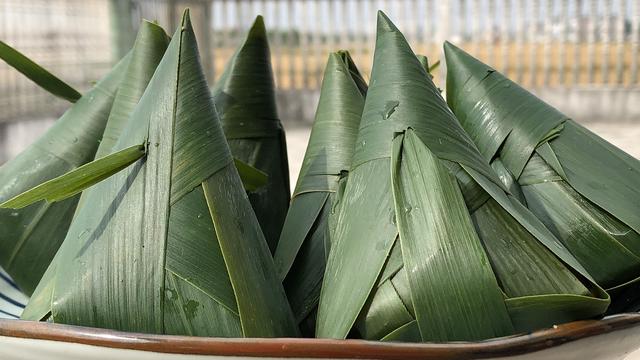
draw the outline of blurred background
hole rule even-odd
[[[328,52],[343,49],[350,50],[359,68],[368,76],[371,66],[375,36],[375,11],[383,9],[404,33],[416,53],[427,55],[432,63],[443,59],[442,42],[449,40],[506,74],[562,111],[635,156],[640,158],[640,0],[0,0],[0,38],[32,58],[80,90],[85,90],[131,47],[140,19],[156,20],[172,34],[184,8],[189,7],[209,81],[214,82],[257,14],[263,14],[268,27],[277,86],[280,116],[287,128],[293,185],[303,156],[315,110],[323,71]],[[0,163],[14,156],[47,128],[70,105],[46,93],[4,63],[0,63]],[[443,89],[446,70],[443,62],[434,75],[436,83]]]

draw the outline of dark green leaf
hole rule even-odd
[[[330,247],[332,230],[329,219],[337,211],[336,192],[345,180],[343,174],[349,169],[364,101],[366,85],[347,51],[342,51],[330,54],[326,69],[316,115],[302,167],[274,258],[279,273],[284,282],[288,297],[298,321],[304,320],[317,305],[327,254]]]
[[[417,321],[413,320],[413,321],[407,323],[398,328],[380,340],[382,341],[395,342],[419,342],[421,337],[417,324]]]
[[[586,271],[543,224],[516,200],[508,195],[498,177],[461,129],[456,119],[447,108],[434,85],[395,27],[381,14],[371,84],[367,97],[351,171],[344,194],[325,275],[318,313],[317,336],[346,337],[352,331],[353,319],[357,317],[356,327],[363,337],[376,338],[396,333],[409,340],[413,333],[411,316],[433,312],[432,319],[416,318],[423,340],[440,336],[442,340],[491,336],[497,327],[503,335],[518,330],[544,327],[564,321],[595,317],[604,313],[609,303],[608,295],[593,282]],[[455,293],[469,295],[441,303],[443,307],[436,310],[429,307],[424,297],[438,298],[428,289],[420,289],[420,285],[431,282],[432,277],[411,281],[415,268],[405,269],[394,255],[393,245],[396,241],[395,217],[405,216],[388,207],[387,194],[391,191],[390,176],[391,138],[411,127],[415,136],[456,181],[466,208],[463,213],[472,216],[479,240],[478,252],[485,260],[478,273],[489,273],[497,282],[497,294],[504,311],[469,324],[475,327],[475,336],[462,324],[439,326],[438,312],[454,311],[447,304],[472,307],[478,303],[477,294],[486,289],[471,291],[465,287],[457,288]],[[422,188],[426,191],[442,190],[437,185],[424,182]],[[439,228],[414,230],[416,236],[443,229]],[[417,170],[406,176],[413,181],[420,181]],[[451,211],[449,204],[441,204],[437,213]],[[489,228],[499,223],[504,231],[496,232]],[[442,273],[453,277],[452,270],[445,267]],[[501,298],[506,289],[513,297]],[[414,247],[408,253],[413,254],[422,247]],[[420,296],[420,301],[412,299],[414,292]],[[436,253],[419,257],[436,257],[441,254]],[[549,133],[556,134],[559,128],[555,127]],[[508,329],[499,324],[511,323]],[[490,261],[484,251],[491,252]],[[462,264],[458,271],[467,269]],[[501,287],[504,276],[505,288]]]
[[[277,114],[275,96],[275,86],[271,66],[271,57],[265,28],[262,17],[258,16],[245,39],[227,65],[224,72],[212,90],[216,107],[222,123],[225,134],[234,157],[266,173],[268,177],[268,185],[255,191],[249,191],[249,198],[270,248],[274,252],[282,229],[290,199],[289,175],[285,136]]]
[[[342,201],[343,205],[336,224],[335,237],[329,257],[322,290],[318,316],[317,337],[345,338],[370,294],[390,252],[397,235],[394,206],[391,191],[390,167],[391,145],[394,133],[403,131],[408,127],[412,127],[420,138],[439,158],[469,164],[500,185],[500,180],[480,155],[470,139],[459,125],[435,86],[402,35],[383,13],[379,13],[376,49],[370,87],[368,91],[348,180]]]
[[[496,71],[447,42],[445,47],[448,69],[447,98],[451,107],[486,157],[502,163],[507,171],[503,173],[503,179],[510,182],[510,188],[517,187],[513,179],[522,187],[524,202],[566,246],[600,285],[609,289],[625,287],[640,278],[640,216],[637,210],[640,199],[640,162],[592,133]]]
[[[255,168],[238,159],[234,158],[234,163],[242,181],[244,187],[246,191],[255,191],[266,185],[268,182],[268,175],[262,171]]]
[[[404,262],[409,280],[412,301],[418,326],[424,341],[478,340],[512,334],[513,328],[503,298],[502,293],[477,234],[456,180],[450,172],[418,138],[410,128],[404,136],[398,136],[394,142],[392,160],[392,178],[396,212]]]

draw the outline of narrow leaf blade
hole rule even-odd
[[[234,157],[234,163],[239,174],[243,184],[246,191],[254,191],[264,186],[268,183],[268,175],[264,172]]]
[[[286,298],[285,292],[277,275],[270,252],[259,225],[248,201],[236,201],[237,198],[247,198],[238,185],[240,181],[236,171],[231,165],[214,174],[203,183],[203,189],[227,267],[236,298],[244,337],[284,337],[298,335],[297,326]],[[228,220],[229,218],[246,220],[242,222]]]
[[[142,157],[145,153],[145,145],[136,145],[117,152],[81,166],[61,176],[45,182],[1,204],[0,208],[22,208],[38,201],[45,200],[50,203],[56,202],[64,200],[81,192],[85,189],[107,178],[125,168]]]
[[[404,137],[399,135],[394,141],[392,161],[393,193],[404,262],[407,272],[417,322],[423,341],[478,340],[512,334],[513,328],[504,301],[502,293],[474,227],[456,180],[442,163],[418,138],[410,128]]]
[[[41,66],[36,63],[20,52],[0,40],[0,58],[30,79],[45,90],[56,96],[75,103],[82,95],[76,90]]]

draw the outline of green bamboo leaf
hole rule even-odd
[[[417,325],[417,321],[414,320],[405,324],[398,328],[381,339],[381,341],[394,342],[418,342],[421,336]]]
[[[268,184],[264,187],[248,193],[251,203],[262,228],[270,248],[274,252],[283,226],[290,199],[289,171],[284,131],[277,115],[275,96],[275,86],[271,65],[271,58],[267,36],[262,17],[258,16],[248,33],[245,39],[229,62],[220,78],[212,90],[216,107],[222,123],[225,134],[234,157],[268,174]]]
[[[301,198],[313,200],[318,197],[323,195],[327,198],[325,202],[319,202],[322,206],[302,245],[299,249],[295,261],[283,282],[289,301],[297,321],[301,324],[305,319],[309,323],[315,323],[315,319],[309,317],[317,308],[326,261],[326,249],[330,247],[331,235],[329,228],[329,218],[331,214],[331,202],[335,194],[316,192],[309,195],[318,195]],[[298,209],[291,207],[295,210],[307,211],[307,209]],[[299,201],[300,204],[306,205],[304,201]],[[313,332],[305,335],[313,336]]]
[[[52,203],[67,199],[79,193],[129,166],[146,154],[146,143],[129,147],[83,165],[59,177],[49,180],[10,199],[0,204],[0,208],[6,208],[19,209],[42,200]],[[266,184],[267,178],[266,174],[250,166],[239,160],[234,159],[234,163],[240,175],[246,190],[254,190]]]
[[[528,159],[540,142],[566,120],[565,116],[549,106],[539,106],[539,100],[522,88],[506,79],[492,68],[474,59],[446,41],[445,52],[447,64],[447,98],[448,104],[487,160],[493,159],[500,152],[500,156],[505,166],[518,178]],[[509,98],[504,107],[494,107],[482,100],[488,92],[504,99]],[[495,120],[500,113],[509,115],[504,122]],[[464,110],[480,101],[472,114]],[[471,89],[463,95],[461,89]],[[529,121],[520,121],[521,118]],[[480,113],[486,114],[480,117]]]
[[[441,162],[417,137],[410,128],[404,136],[399,136],[394,140],[392,160],[392,184],[403,257],[410,285],[412,301],[418,326],[423,339],[439,341],[464,340],[470,341],[502,336],[512,333],[513,329],[501,291],[478,236],[455,178]]]
[[[496,159],[491,162],[492,167],[496,172],[500,178],[500,179],[507,188],[510,194],[523,204],[526,205],[526,200],[523,193],[521,188],[509,170],[503,164],[500,159]]]
[[[155,73],[113,151],[125,149],[146,136],[149,142],[147,155],[111,177],[97,184],[86,192],[86,205],[78,212],[55,262],[50,321],[132,331],[203,336],[294,336],[296,327],[266,244],[243,189],[226,142],[201,68],[195,39],[187,11]],[[43,312],[28,309],[24,312],[34,316]]]
[[[274,261],[280,278],[284,281],[295,261],[298,253],[305,240],[316,223],[326,204],[331,192],[318,191],[306,193],[298,197],[294,197],[289,210],[279,245],[274,257]]]
[[[467,207],[472,210],[472,218],[483,244],[488,252],[494,272],[499,279],[506,296],[505,302],[516,330],[520,332],[526,332],[577,319],[598,316],[606,310],[609,302],[607,294],[590,280],[587,273],[538,220],[514,199],[510,200],[500,188],[477,173],[472,173],[482,185],[480,190],[486,189],[495,200],[485,197],[485,203],[471,208],[466,196]],[[386,341],[421,341],[421,336],[411,338],[411,323],[415,323],[415,313],[405,270],[398,262],[397,250],[399,242],[395,243],[374,292],[363,309],[356,325],[361,336],[370,339],[379,339],[381,335],[388,334],[382,338]],[[580,282],[550,254],[552,253],[578,273],[586,277]],[[469,191],[468,184],[460,178],[459,172],[454,172],[464,193]],[[390,294],[387,283],[391,283],[396,295]],[[404,334],[405,328],[408,333],[397,339],[390,334]],[[408,312],[412,317],[401,314]]]
[[[417,55],[417,57],[420,63],[427,73],[431,75],[432,79],[433,77],[433,72],[438,68],[440,64],[440,60],[436,61],[435,63],[430,65],[427,57],[423,55]]]
[[[539,156],[534,154],[525,168],[519,181],[530,209],[539,216],[541,220],[557,231],[565,242],[568,249],[587,266],[599,283],[606,288],[613,288],[638,278],[640,271],[640,235],[602,209],[587,201],[568,184]]]
[[[268,182],[268,175],[262,171],[255,168],[236,158],[234,158],[234,163],[242,181],[244,187],[246,191],[255,191],[266,185]]]
[[[335,232],[335,242],[330,253],[325,274],[318,315],[317,335],[321,337],[344,338],[352,327],[374,286],[398,233],[396,227],[390,175],[391,144],[394,134],[411,126],[435,154],[443,159],[464,163],[481,171],[499,185],[500,181],[482,158],[469,138],[459,125],[426,72],[402,35],[383,13],[378,14],[378,30],[371,82],[375,84],[368,91],[353,159]]]
[[[637,185],[640,180],[640,162],[592,133],[502,75],[453,45],[446,42],[445,51],[448,68],[447,98],[450,105],[487,159],[499,159],[509,175],[502,178],[520,187],[525,203],[565,245],[600,285],[610,290],[621,291],[640,279],[640,216],[637,211],[640,195]],[[635,302],[626,295],[622,302]],[[614,303],[617,296],[612,293]]]
[[[114,98],[115,93],[121,80],[129,58],[127,57],[80,99],[41,137],[16,157],[0,167],[0,202],[4,202],[35,186],[72,170],[93,159],[105,126]],[[79,198],[75,197],[56,204],[35,204],[20,210],[0,209],[0,216],[0,260],[0,264],[14,279],[22,291],[30,295],[34,290],[65,236]]]
[[[82,95],[76,90],[41,66],[36,63],[20,52],[0,40],[0,58],[38,85],[55,96],[59,97],[74,103],[80,99]]]
[[[145,153],[145,145],[136,145],[117,152],[97,160],[81,166],[61,176],[43,183],[19,195],[0,204],[0,208],[8,208],[19,209],[39,201],[45,200],[49,203],[61,201],[69,198],[81,192],[85,189],[107,178],[125,168],[142,157]]]
[[[164,29],[155,23],[143,20],[140,25],[136,39],[131,52],[131,59],[126,71],[124,78],[118,89],[105,131],[95,158],[99,159],[111,153],[113,148],[124,130],[134,109],[138,103],[165,52],[170,40]]]
[[[416,323],[415,315],[410,308],[403,306],[397,306],[405,303],[400,295],[396,285],[406,278],[406,272],[402,271],[395,274],[394,277],[380,282],[376,287],[376,295],[369,298],[363,309],[356,325],[359,333],[364,339],[384,339],[388,337],[395,338],[397,335],[390,335],[398,329],[410,323]],[[422,339],[419,331],[416,325],[417,335],[412,341],[418,342]],[[408,300],[411,301],[409,294]]]
[[[325,274],[318,312],[317,336],[342,338],[354,330],[367,339],[389,339],[399,333],[404,340],[410,340],[417,324],[421,337],[411,339],[417,341],[452,340],[464,338],[483,338],[499,329],[503,333],[549,326],[563,321],[594,317],[603,314],[609,303],[608,295],[598,287],[575,259],[537,218],[508,194],[496,174],[462,130],[419,61],[411,51],[399,32],[382,13],[379,17],[378,36],[371,83],[367,96],[353,163],[345,190]],[[433,311],[425,300],[427,291],[419,286],[433,280],[428,276],[415,280],[414,268],[408,269],[397,260],[398,244],[403,244],[402,232],[399,239],[396,223],[397,214],[391,192],[391,143],[396,133],[412,128],[414,134],[456,180],[488,262],[474,271],[482,274],[488,263],[504,297],[504,302],[512,328],[505,328],[505,314],[497,313],[473,324],[475,335],[461,323],[454,327],[439,327],[437,322],[422,321],[415,316]],[[464,287],[454,293],[469,295],[449,303],[471,306],[478,301],[475,293],[469,294]],[[505,231],[497,233],[490,228],[497,224]],[[440,211],[452,211],[443,204]],[[446,268],[441,270],[445,275],[453,270]]]
[[[441,62],[442,61],[438,60],[430,66],[428,68],[428,73],[433,74],[433,73],[440,65]]]
[[[363,107],[366,85],[348,52],[341,51],[330,54],[326,68],[318,106],[308,146],[298,180],[274,258],[280,277],[284,282],[288,297],[298,322],[302,322],[317,306],[326,258],[331,241],[331,232],[329,222],[330,215],[336,212],[336,193],[344,176],[344,171],[349,169]]]
[[[426,71],[428,72],[429,67],[429,63],[428,58],[424,55],[418,55],[420,54],[416,55],[420,63],[425,70]]]
[[[123,78],[118,87],[104,132],[96,153],[95,159],[99,159],[111,153],[114,146],[129,121],[130,116],[141,97],[165,51],[169,41],[168,36],[162,28],[151,22],[143,21],[127,63]],[[60,257],[58,252],[34,292],[28,305],[23,313],[24,318],[35,320],[43,319],[50,313],[57,265]],[[81,195],[76,210],[76,214],[86,201],[86,191]],[[143,128],[148,128],[147,120],[143,119],[140,122]],[[139,140],[139,144],[146,143],[146,133]]]

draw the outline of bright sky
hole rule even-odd
[[[512,30],[516,28],[518,16],[526,16],[525,23],[532,18],[540,22],[550,13],[554,19],[562,18],[575,19],[576,11],[579,5],[582,14],[590,14],[593,10],[599,16],[606,16],[607,11],[611,17],[617,17],[621,12],[627,17],[631,17],[633,0],[540,0],[536,1],[526,0],[478,0],[474,1],[454,0],[382,0],[374,1],[352,0],[331,1],[327,0],[264,0],[260,1],[214,1],[212,9],[213,20],[216,28],[225,27],[248,26],[257,14],[263,14],[268,27],[272,29],[280,27],[287,29],[291,27],[313,31],[325,31],[330,28],[335,28],[334,24],[346,24],[346,30],[357,32],[373,32],[375,28],[375,10],[382,9],[395,21],[414,28],[419,31],[426,27],[427,32],[435,31],[434,26],[443,17],[442,10],[448,2],[450,14],[464,13],[464,16],[450,16],[450,26],[455,29],[463,27],[462,32],[481,31],[489,26],[492,19],[494,27],[500,28],[506,25]],[[426,19],[418,24],[406,24],[405,19]],[[291,15],[288,12],[287,2],[293,3]],[[496,14],[492,18],[487,15],[492,12]],[[461,24],[462,19],[466,19],[465,24]],[[537,8],[534,12],[534,3]]]

